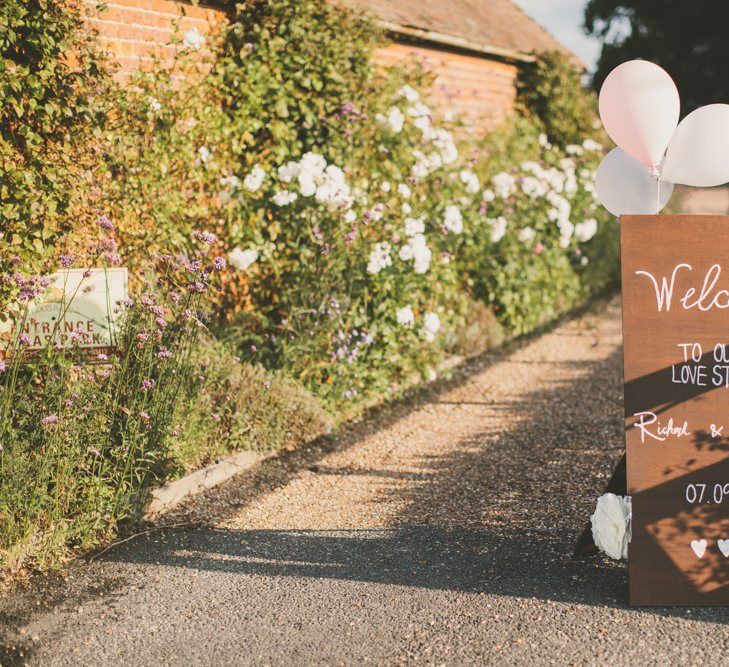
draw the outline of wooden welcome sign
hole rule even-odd
[[[729,216],[636,216],[621,217],[626,451],[628,492],[632,497],[632,539],[629,550],[630,600],[632,605],[729,605]]]

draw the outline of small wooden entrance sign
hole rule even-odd
[[[626,450],[628,492],[632,497],[632,539],[629,550],[630,600],[632,605],[729,605],[729,216],[622,216],[621,221]]]

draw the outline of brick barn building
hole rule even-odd
[[[485,130],[495,126],[513,110],[516,91],[515,82],[519,67],[533,60],[535,53],[554,49],[566,51],[543,27],[529,17],[510,0],[339,0],[347,5],[372,16],[390,35],[393,43],[375,53],[375,62],[391,65],[407,58],[419,58],[436,76],[431,101],[444,111],[452,111],[473,128]],[[164,57],[173,53],[169,43],[176,20],[183,32],[195,28],[204,35],[214,23],[226,20],[226,0],[212,0],[195,4],[179,0],[109,0],[104,11],[96,10],[97,0],[86,0],[91,13],[90,23],[110,53],[119,62],[121,75],[141,67],[149,67],[153,54]]]

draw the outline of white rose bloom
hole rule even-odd
[[[431,117],[432,113],[431,109],[425,104],[419,101],[415,101],[407,110],[407,115],[414,118],[423,117]]]
[[[397,187],[398,194],[402,197],[406,199],[410,198],[411,194],[411,189],[408,184],[404,183],[400,183]]]
[[[456,234],[460,234],[463,230],[463,221],[461,213],[458,207],[454,205],[450,205],[445,208],[443,224],[447,230]]]
[[[483,191],[482,196],[482,200],[487,203],[492,203],[495,199],[495,194],[492,189],[487,189]]]
[[[437,314],[431,312],[424,315],[423,331],[425,338],[428,342],[433,342],[441,327],[440,319]]]
[[[405,117],[401,110],[397,106],[393,106],[388,110],[387,114],[377,114],[376,117],[377,122],[394,133],[398,133],[402,131],[404,123]]]
[[[561,237],[565,238],[569,240],[573,235],[575,230],[575,226],[571,221],[567,220],[561,220],[557,223],[560,233]]]
[[[404,99],[411,103],[417,102],[420,97],[419,93],[409,85],[405,84],[397,91],[395,95],[395,99]]]
[[[402,210],[403,214],[407,216],[408,215],[412,212],[412,207],[406,202],[405,201],[402,205]]]
[[[272,199],[275,205],[281,207],[285,206],[291,203],[297,199],[297,194],[292,191],[283,190],[275,193]]]
[[[204,164],[208,161],[211,155],[211,151],[205,146],[201,146],[198,150],[198,154],[201,162]]]
[[[317,186],[315,194],[318,202],[326,204],[332,208],[341,207],[350,207],[353,201],[349,186],[346,184],[344,172],[338,166],[329,164],[323,172],[320,172],[312,179]]]
[[[599,143],[591,139],[587,139],[583,142],[582,146],[586,151],[590,151],[599,152],[603,150],[603,146]]]
[[[408,261],[413,260],[413,268],[416,274],[423,274],[427,272],[429,268],[432,256],[431,251],[427,245],[426,239],[422,233],[415,233],[400,249],[399,256],[402,261]]]
[[[396,315],[397,322],[401,325],[407,328],[412,328],[415,322],[415,317],[412,309],[410,305],[404,307],[397,310]]]
[[[300,173],[298,176],[298,182],[301,195],[305,197],[313,196],[317,190],[317,185],[312,175],[308,173]]]
[[[417,218],[413,218],[409,217],[404,220],[404,226],[406,235],[411,236],[424,233],[425,229],[423,217]]]
[[[497,196],[503,199],[508,197],[513,193],[516,181],[513,175],[507,172],[501,172],[492,178],[491,183]]]
[[[582,256],[580,262],[582,266],[586,266],[589,262],[589,258],[586,256]]]
[[[551,145],[546,134],[542,133],[541,133],[538,138],[540,146],[547,148],[551,147]]]
[[[277,171],[279,179],[284,183],[289,183],[298,176],[300,169],[300,164],[294,161],[290,161],[284,165],[279,166]]]
[[[575,225],[574,234],[577,240],[582,243],[589,241],[594,236],[597,231],[598,223],[593,217]]]
[[[628,552],[628,545],[631,539],[631,530],[630,523],[632,516],[630,496],[624,497],[609,493],[603,495],[598,499],[596,509],[591,517],[592,533],[596,546],[611,558],[616,559],[627,558]]]
[[[264,169],[258,165],[255,165],[243,181],[243,187],[250,192],[256,192],[262,185],[266,175],[266,173]]]
[[[380,188],[383,192],[388,193],[391,191],[392,187],[389,181],[383,181],[380,186]]]
[[[244,250],[239,247],[237,247],[228,253],[228,263],[236,269],[241,271],[247,269],[258,259],[259,255],[258,251],[254,249],[248,249]]]
[[[321,154],[311,151],[309,151],[302,156],[299,163],[301,169],[311,171],[316,173],[324,171],[327,165],[326,160]]]
[[[431,125],[431,120],[430,116],[420,116],[413,119],[413,125],[422,132],[425,133],[427,132]]]
[[[479,190],[480,186],[479,180],[477,176],[473,171],[468,169],[463,169],[465,170],[461,170],[459,175],[461,180],[466,186],[466,191],[470,193],[475,193]]]
[[[579,156],[583,154],[583,147],[580,145],[572,144],[565,147],[567,154],[572,155]]]
[[[221,177],[219,181],[222,186],[227,188],[238,189],[241,185],[240,179],[234,175],[230,175],[223,177]]]
[[[381,242],[376,244],[370,254],[367,269],[368,273],[372,274],[376,274],[385,268],[391,266],[392,262],[390,251],[391,247],[389,243],[385,242]]]
[[[521,242],[526,244],[530,243],[535,237],[536,233],[534,229],[530,227],[526,227],[519,231],[518,238]]]
[[[343,220],[348,223],[353,223],[357,218],[357,217],[355,213],[352,209],[349,209],[343,216]]]
[[[487,224],[491,227],[491,241],[495,243],[499,242],[505,235],[507,227],[507,220],[502,215],[497,218],[487,220]]]
[[[205,38],[198,31],[197,27],[194,27],[183,34],[183,44],[185,48],[189,48],[195,50],[199,50],[205,44]]]
[[[437,152],[431,152],[426,158],[429,172],[436,170],[443,166],[444,162],[442,156]]]

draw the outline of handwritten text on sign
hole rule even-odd
[[[631,603],[639,605],[729,605],[729,390],[729,285],[729,218],[706,216],[624,216],[621,221],[625,374],[625,418],[629,493],[633,499],[633,536],[629,553]]]
[[[26,341],[25,348],[30,351],[41,350],[50,345],[77,349],[87,354],[107,352],[115,346],[119,316],[121,312],[120,305],[128,296],[128,276],[126,268],[99,269],[72,269],[60,271],[50,276],[52,282],[43,294],[30,304],[28,311],[16,322],[0,323],[0,339],[13,337],[17,332],[16,327],[21,327]]]

